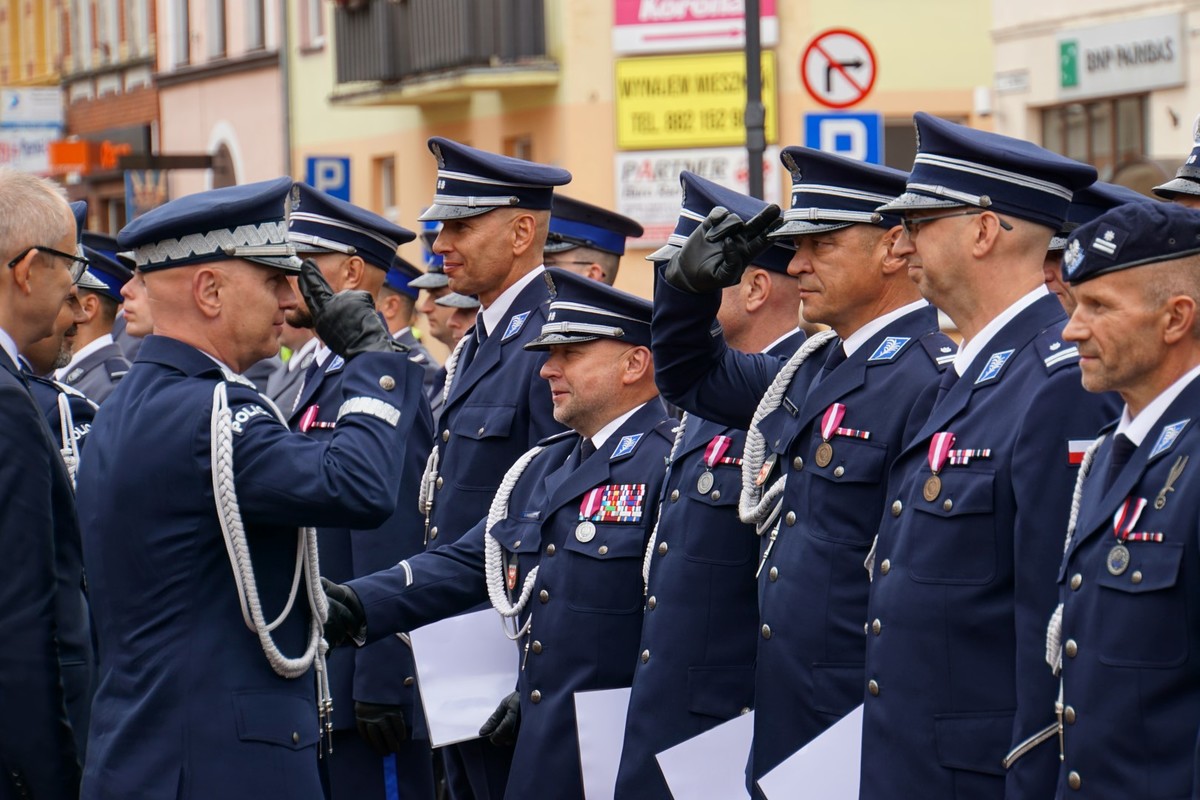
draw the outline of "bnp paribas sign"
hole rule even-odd
[[[1057,38],[1059,62],[1059,97],[1065,100],[1135,93],[1181,85],[1185,82],[1182,15],[1171,15],[1131,18],[1105,25],[1062,31]]]

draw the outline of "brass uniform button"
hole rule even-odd
[[[1073,770],[1068,773],[1068,780],[1067,780],[1069,787],[1073,790],[1079,790],[1082,784],[1082,780],[1080,775],[1077,771]]]
[[[882,625],[880,619],[876,618],[871,624],[871,629],[874,634],[878,636],[881,632]]]
[[[513,549],[515,550],[520,548],[521,544],[521,540],[516,540],[513,545]]]
[[[712,500],[716,501],[720,499],[721,495],[720,490],[713,490],[711,494]]]
[[[640,657],[643,664],[647,663],[650,659],[650,652],[648,649],[644,649],[641,654]]]
[[[450,433],[448,429],[444,429],[441,436],[443,442],[448,442],[449,436],[450,438]]]
[[[773,566],[769,571],[769,579],[773,582],[777,581],[779,575],[779,571],[777,567]]]
[[[300,740],[299,733],[294,731],[292,734],[292,741],[294,744],[298,744]]]
[[[751,709],[748,707],[744,707],[740,710],[739,715],[745,715],[749,713]]]
[[[403,684],[404,686],[409,687],[413,686],[415,681],[413,676],[409,676],[404,679]]]
[[[887,575],[890,571],[890,559],[884,559],[880,565],[880,571],[882,575]]]
[[[873,696],[879,696],[880,692],[880,688],[879,684],[875,679],[871,679],[868,684],[868,689],[869,693]]]
[[[673,503],[674,502],[678,501],[680,494],[679,489],[675,489],[671,492],[670,499]]]
[[[657,549],[659,554],[665,556],[669,550],[667,542],[660,542]]]
[[[393,377],[389,375],[385,375],[379,378],[379,386],[386,391],[392,391],[395,387],[396,383]]]
[[[1134,585],[1139,584],[1143,581],[1143,573],[1139,570],[1135,570],[1131,575],[1131,581]]]
[[[803,460],[799,455],[793,459],[792,466],[795,471],[801,471],[803,468]]]
[[[440,475],[436,480],[436,488],[440,490],[444,484],[444,480]]]
[[[647,606],[649,610],[654,610],[657,605],[657,601],[655,596],[650,596],[647,601]]]
[[[546,556],[552,556],[556,553],[556,548],[555,544],[551,543],[546,546],[545,551]]]
[[[1079,572],[1071,576],[1070,583],[1070,588],[1073,590],[1078,590],[1082,584],[1082,576]]]
[[[549,599],[549,595],[548,591],[544,589],[539,592],[539,599],[542,604],[548,603]]]
[[[1076,710],[1071,706],[1066,706],[1064,709],[1064,721],[1068,724],[1074,724],[1076,720]]]
[[[531,645],[531,649],[534,654],[541,654],[543,650],[543,646],[541,642],[536,639]]]
[[[430,530],[430,539],[436,539],[438,535],[438,526],[433,526]]]
[[[795,524],[796,520],[796,515],[794,511],[788,511],[785,517],[785,525],[791,526]]]
[[[1074,639],[1070,639],[1065,643],[1064,650],[1066,655],[1072,658],[1076,657],[1078,650],[1078,646]]]
[[[477,430],[477,435],[481,436],[485,433],[486,427],[487,426],[482,426]]]
[[[843,476],[845,472],[844,467],[839,465],[833,472],[834,476],[839,478]]]
[[[952,499],[948,498],[943,502],[943,510],[948,512],[952,510],[953,507],[953,503]]]
[[[607,545],[601,545],[598,549],[599,555],[605,555],[608,553],[608,549]]]
[[[539,703],[542,697],[540,690],[535,690],[531,691],[530,698],[531,702],[535,704]]]
[[[901,513],[903,508],[902,502],[898,499],[893,502],[891,508],[891,512],[894,517],[898,517]]]
[[[770,639],[772,635],[771,627],[767,624],[763,624],[761,630],[762,635],[764,639]]]

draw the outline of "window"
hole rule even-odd
[[[534,160],[533,155],[532,137],[529,135],[518,135],[520,136],[509,137],[504,140],[503,147],[504,154],[514,158],[530,161]]]
[[[1141,95],[1074,103],[1047,108],[1042,111],[1042,140],[1045,147],[1066,156],[1095,166],[1101,180],[1110,181],[1115,173],[1125,165],[1146,158],[1147,96]]]
[[[120,37],[119,0],[99,0],[94,6],[97,49],[100,64],[114,63],[120,59],[119,47]]]
[[[73,65],[77,71],[89,70],[92,65],[92,46],[93,40],[92,21],[92,5],[91,0],[72,0],[71,8],[73,21],[72,34]]]
[[[208,25],[207,36],[209,45],[208,50],[208,58],[220,58],[226,56],[226,0],[208,0]]]
[[[171,21],[171,39],[173,50],[173,65],[177,67],[189,65],[190,59],[190,29],[189,0],[173,0],[171,7],[173,14]]]
[[[324,0],[300,0],[300,31],[302,48],[312,50],[321,48],[325,45]]]
[[[377,158],[373,159],[374,195],[376,207],[380,209],[381,215],[390,220],[398,220],[399,213],[397,201],[395,157],[391,156]]]
[[[264,0],[245,0],[246,28],[246,41],[245,50],[250,51],[261,50],[265,48],[265,26],[264,17],[265,13]]]
[[[150,44],[148,0],[125,0],[125,16],[126,38],[129,57],[136,58],[149,55],[151,51]]]

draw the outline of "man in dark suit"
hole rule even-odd
[[[0,450],[0,538],[5,554],[0,571],[0,693],[4,698],[4,711],[0,718],[0,798],[36,797],[64,800],[78,796],[80,767],[64,700],[63,669],[60,662],[55,544],[67,535],[79,538],[70,482],[62,459],[19,366],[18,352],[54,332],[55,320],[87,263],[76,256],[76,222],[59,187],[35,177],[6,170],[0,172],[0,218],[5,221],[0,240],[6,267],[0,270]]]

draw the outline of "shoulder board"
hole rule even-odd
[[[114,382],[119,380],[126,375],[130,368],[130,363],[122,357],[115,357],[107,359],[104,363],[105,369],[108,375]]]
[[[952,363],[958,352],[958,346],[952,339],[940,332],[933,332],[922,337],[921,343],[926,353],[937,366],[939,370],[944,370]]]
[[[552,445],[569,439],[573,442],[578,439],[579,434],[572,430],[566,430],[561,432],[544,438],[537,442],[537,446],[544,447]]]
[[[61,382],[54,380],[48,380],[47,382],[53,385],[60,392],[69,396],[88,399],[84,393],[73,387]]]
[[[423,364],[427,363],[426,356],[421,352],[411,348],[408,353],[408,359],[414,363]]]
[[[680,423],[679,420],[673,417],[667,417],[655,425],[654,431],[668,440],[673,443],[675,438],[675,433]]]
[[[1063,341],[1061,337],[1061,329],[1052,328],[1039,335],[1034,341],[1035,347],[1048,372],[1053,372],[1065,366],[1077,364],[1079,357],[1078,349],[1075,344]]]

